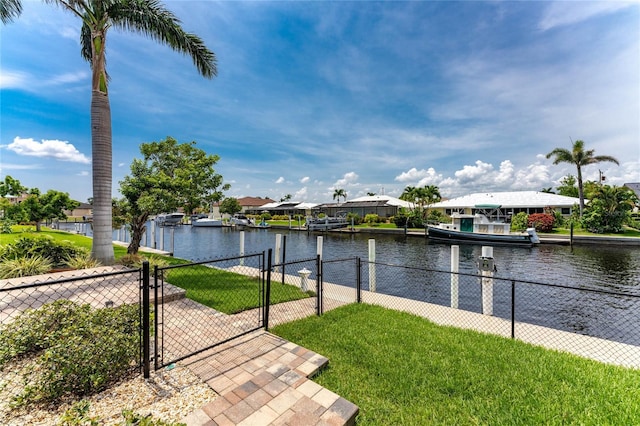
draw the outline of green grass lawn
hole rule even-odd
[[[640,371],[611,366],[569,355],[536,347],[514,340],[436,325],[417,316],[363,304],[347,306],[331,311],[320,317],[313,317],[274,327],[272,332],[329,358],[329,366],[313,380],[360,406],[358,425],[539,425],[562,425],[569,424],[592,425],[640,425]]]
[[[170,283],[186,290],[186,297],[204,305],[225,313],[231,314],[258,307],[261,301],[259,292],[261,284],[258,278],[243,275],[200,265],[196,265],[183,268],[171,269],[166,280]],[[270,296],[272,303],[280,303],[309,297],[309,294],[303,292],[297,287],[288,284],[272,283]]]

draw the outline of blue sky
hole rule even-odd
[[[219,76],[210,81],[201,77],[189,59],[140,35],[109,30],[107,53],[113,128],[114,196],[134,157],[140,157],[139,144],[171,136],[182,142],[196,141],[199,148],[221,157],[216,169],[232,187],[226,196],[267,196],[277,200],[290,193],[297,201],[330,202],[335,188],[345,189],[350,199],[370,192],[398,196],[406,186],[437,185],[445,198],[483,191],[537,190],[556,186],[565,174],[576,172],[570,165],[555,165],[543,155],[558,147],[571,148],[571,140],[581,139],[598,155],[614,155],[622,164],[602,163],[585,168],[585,179],[596,180],[601,169],[610,184],[640,181],[640,2],[475,2],[269,2],[166,1],[165,5],[180,18],[186,31],[198,34],[217,55]],[[79,54],[79,20],[66,11],[39,1],[24,1],[24,14],[13,23],[0,27],[0,178],[10,175],[29,187],[60,190],[83,202],[91,195],[90,70]]]

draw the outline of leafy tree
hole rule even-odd
[[[542,188],[541,191],[543,193],[547,193],[554,194],[553,189],[552,191],[552,187],[548,187],[546,188]]]
[[[291,200],[292,199],[292,195],[291,194],[287,194],[279,200],[281,201],[279,202],[286,202]]]
[[[560,184],[557,188],[559,196],[560,195],[577,198],[579,197],[577,185],[577,180],[575,176],[569,174],[560,180]]]
[[[92,73],[91,121],[94,212],[93,225],[92,256],[105,265],[114,263],[114,253],[112,243],[112,192],[112,138],[110,105],[107,87],[109,80],[106,70],[106,56],[105,52],[107,31],[112,27],[140,33],[191,57],[198,70],[204,77],[211,78],[217,74],[215,53],[208,50],[200,38],[183,30],[178,19],[157,0],[43,0],[62,7],[79,18],[82,23],[80,35],[81,56],[89,62]],[[20,16],[22,9],[22,0],[0,0],[0,18],[5,24]]]
[[[214,167],[220,157],[216,155],[209,155],[195,146],[195,142],[179,144],[175,139],[168,137],[162,141],[141,144],[140,149],[144,159],[134,159],[131,168],[131,173],[120,182],[120,191],[125,198],[118,203],[131,228],[131,242],[127,250],[129,254],[137,254],[145,229],[145,225],[150,215],[174,211],[180,207],[187,208],[195,203],[194,200],[221,197],[221,191],[227,189],[229,185],[222,185],[222,176],[216,173]]]
[[[0,181],[0,198],[6,197],[7,195],[12,196],[18,196],[25,192],[27,192],[27,188],[21,185],[20,181],[11,177],[11,176],[7,175],[4,180],[5,181]]]
[[[556,148],[545,156],[548,158],[554,157],[554,161],[553,164],[558,164],[563,162],[574,164],[577,168],[578,195],[580,202],[580,217],[582,217],[584,209],[584,197],[582,173],[582,167],[601,162],[612,162],[619,165],[618,160],[610,156],[594,156],[594,150],[584,150],[584,142],[581,140],[576,140],[573,144],[571,151],[563,148]]]
[[[41,221],[49,219],[66,219],[67,217],[63,210],[74,210],[80,203],[71,199],[68,193],[64,193],[50,189],[47,193],[41,195],[40,191],[35,188],[30,190],[28,197],[20,204],[20,206],[29,220],[36,223],[36,231],[40,233],[41,227]]]
[[[336,197],[338,201],[338,205],[340,202],[340,198],[343,198],[344,201],[346,201],[347,195],[346,191],[343,189],[335,189],[333,194],[333,198],[335,201]]]
[[[423,219],[428,218],[428,207],[433,204],[441,200],[441,196],[438,187],[434,185],[429,185],[421,188],[417,187],[409,186],[406,187],[400,197],[403,200],[414,204],[414,210],[417,210],[417,214]]]
[[[242,207],[239,203],[237,199],[232,197],[228,197],[223,200],[220,205],[220,212],[232,215],[236,214],[242,211]]]
[[[529,215],[525,212],[520,212],[512,217],[510,227],[512,231],[516,231],[518,232],[526,230],[528,226],[528,221]]]
[[[618,232],[623,232],[623,224],[630,220],[630,214],[638,200],[636,194],[630,188],[604,185],[602,186],[598,185],[598,189],[592,194],[592,198],[589,204],[586,208],[581,221],[583,228],[595,233]]]

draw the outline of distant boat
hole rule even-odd
[[[510,233],[510,223],[488,221],[487,217],[480,214],[472,215],[468,215],[453,213],[451,224],[440,224],[436,226],[427,225],[428,238],[436,240],[454,242],[462,242],[478,244],[486,244],[530,246],[539,243],[539,239],[534,228],[527,229],[525,233]]]
[[[271,225],[268,223],[263,219],[260,223],[256,224],[252,221],[250,221],[249,226],[249,227],[254,228],[266,229],[270,228]]]
[[[155,221],[157,225],[162,226],[175,226],[181,224],[184,217],[184,213],[171,213],[167,214],[160,214],[155,217]]]
[[[326,230],[343,228],[348,226],[347,220],[346,213],[340,212],[334,217],[326,216],[321,218],[315,217],[307,217],[306,222],[306,226],[309,231],[324,231]]]
[[[216,219],[212,217],[208,217],[206,218],[201,218],[196,220],[192,222],[192,226],[199,227],[222,227],[223,223],[222,219]]]
[[[233,216],[232,216],[229,221],[232,226],[248,226],[249,224],[249,220],[245,215],[237,214]]]

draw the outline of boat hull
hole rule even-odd
[[[205,218],[203,219],[199,219],[192,222],[192,226],[199,227],[220,227],[224,226],[222,220]]]
[[[489,234],[469,232],[464,232],[455,230],[445,229],[429,226],[428,229],[428,238],[439,241],[461,242],[473,244],[504,245],[532,247],[533,243],[530,235],[526,234]]]

